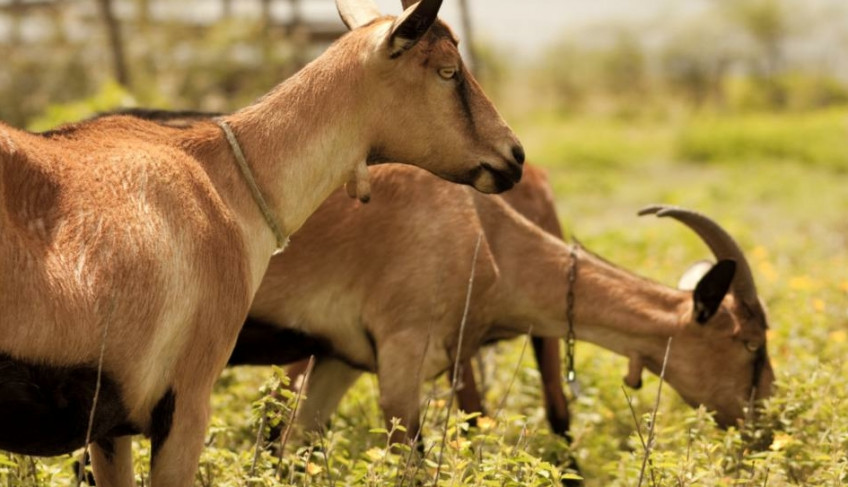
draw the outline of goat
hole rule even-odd
[[[462,64],[454,34],[436,17],[442,0],[421,0],[397,18],[381,16],[371,0],[336,0],[341,17],[352,31],[331,45],[324,54],[250,106],[226,116],[181,126],[119,115],[69,125],[37,135],[0,125],[0,449],[32,455],[57,455],[90,443],[95,477],[99,486],[132,485],[131,435],[142,433],[151,438],[151,484],[157,487],[191,485],[202,448],[212,385],[225,365],[270,257],[334,189],[348,182],[349,192],[366,201],[369,189],[366,166],[391,160],[420,166],[444,178],[490,193],[506,190],[520,178],[524,154],[516,138]]]
[[[566,298],[573,251],[577,257],[574,309],[576,336],[631,359],[626,383],[636,386],[643,367],[659,375],[668,336],[675,337],[664,378],[691,406],[702,404],[714,411],[717,422],[726,426],[743,417],[743,407],[749,397],[762,398],[769,395],[774,376],[766,352],[766,321],[745,256],[722,229],[701,214],[659,206],[649,211],[681,220],[699,234],[720,261],[703,276],[694,292],[668,288],[625,271],[584,250],[577,251],[524,218],[501,197],[487,197],[445,184],[425,173],[396,165],[372,169],[374,199],[367,207],[348,201],[339,193],[332,195],[294,237],[287,252],[271,260],[229,364],[285,364],[315,354],[317,359],[298,421],[312,429],[322,427],[346,390],[364,370],[378,373],[381,407],[386,419],[400,417],[411,438],[419,429],[419,397],[422,380],[441,374],[457,360],[467,360],[483,343],[528,333],[541,337],[566,336]],[[462,350],[456,348],[472,254],[477,236],[483,234]],[[406,437],[400,432],[392,440],[403,441]]]
[[[556,237],[563,239],[563,232],[555,208],[554,194],[550,186],[545,172],[536,166],[526,165],[523,172],[522,181],[509,191],[502,193],[500,197],[523,216],[543,230]],[[531,342],[540,373],[547,420],[553,432],[570,440],[570,415],[567,401],[562,385],[561,365],[559,339],[533,336]],[[461,365],[461,386],[457,391],[458,406],[462,411],[486,413],[477,387],[471,359]],[[248,363],[257,360],[263,363],[274,363],[273,358],[277,352],[257,347],[252,350],[253,355],[246,355],[240,359]],[[303,374],[308,362],[303,360],[290,365],[287,370],[289,376],[295,378]],[[244,341],[244,336],[252,333],[252,328],[244,328],[240,340]],[[470,423],[475,423],[477,418],[472,418]],[[255,340],[261,340],[262,336],[257,336]]]

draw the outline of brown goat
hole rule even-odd
[[[523,216],[553,236],[563,239],[563,232],[555,208],[554,195],[544,171],[536,166],[526,165],[521,182],[512,189],[501,194],[501,198]],[[547,419],[553,432],[570,440],[570,415],[567,399],[562,386],[562,373],[560,353],[560,339],[534,336],[531,340],[535,358],[539,367]],[[483,403],[476,381],[472,361],[467,359],[462,365],[460,386],[457,391],[458,407],[468,413],[477,412],[485,414]],[[296,378],[303,374],[307,366],[307,359],[288,366],[287,371],[290,377]],[[263,357],[265,363],[273,363],[273,358]],[[250,356],[244,359],[250,362]]]
[[[0,125],[0,449],[36,455],[53,455],[74,450],[90,439],[96,480],[101,487],[133,485],[130,435],[141,433],[151,437],[151,484],[156,487],[192,484],[208,419],[211,388],[228,358],[270,257],[334,189],[349,181],[350,191],[367,200],[368,186],[366,165],[392,160],[418,165],[442,177],[491,193],[509,188],[520,177],[524,154],[517,140],[463,66],[453,33],[436,18],[441,0],[425,0],[407,9],[399,18],[381,17],[370,0],[337,0],[342,19],[354,30],[336,42],[319,58],[252,105],[218,120],[175,126],[128,116],[108,116],[37,135]],[[246,182],[252,172],[259,188],[253,193]],[[241,152],[248,169],[240,173],[236,163]]]
[[[539,337],[562,337],[567,333],[566,300],[572,248],[520,215],[503,197],[488,197],[442,183],[422,171],[396,166],[373,168],[374,199],[365,207],[336,193],[303,225],[286,253],[273,259],[252,305],[249,319],[239,338],[230,363],[283,364],[315,353],[318,357],[300,419],[311,427],[322,427],[349,385],[365,370],[379,374],[380,403],[386,418],[399,417],[413,436],[419,427],[419,394],[422,381],[448,369],[456,359],[467,360],[485,342],[520,335],[530,330]],[[679,219],[699,233],[720,261],[701,279],[695,293],[666,287],[618,268],[584,250],[579,250],[574,307],[576,336],[631,359],[627,382],[635,386],[643,367],[659,374],[668,336],[675,337],[665,378],[690,405],[703,404],[715,412],[718,423],[728,425],[743,417],[743,407],[754,389],[756,398],[768,396],[774,376],[765,351],[766,324],[744,256],[726,233],[701,215],[673,208],[654,208],[657,213]],[[469,315],[461,352],[456,349],[473,249],[478,235],[484,236],[478,259]]]

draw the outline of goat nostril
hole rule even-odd
[[[512,147],[512,154],[516,162],[520,165],[524,164],[525,158],[525,153],[522,146],[518,145]]]

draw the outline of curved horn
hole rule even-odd
[[[393,56],[399,55],[402,51],[407,50],[414,46],[418,41],[429,29],[435,21],[443,0],[424,0],[414,3],[409,0],[402,0],[405,10],[397,19],[394,24],[390,36]]]
[[[336,0],[336,6],[342,20],[349,29],[352,30],[368,23],[381,16],[380,12],[373,0]]]
[[[665,205],[655,205],[644,208],[637,213],[641,216],[654,213],[658,217],[671,217],[683,223],[699,235],[708,246],[718,260],[727,259],[735,260],[737,267],[737,271],[732,285],[732,289],[736,297],[752,307],[758,306],[759,301],[751,269],[745,256],[738,244],[721,226],[711,219],[700,213],[682,208]]]

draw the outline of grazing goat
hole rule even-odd
[[[542,229],[554,236],[563,239],[563,232],[555,208],[554,195],[544,171],[534,166],[527,165],[524,169],[521,183],[509,191],[502,193],[501,197],[520,214]],[[570,440],[570,415],[567,401],[562,385],[561,364],[559,339],[533,336],[531,340],[535,356],[540,372],[547,419],[553,432]],[[467,360],[461,366],[461,386],[457,391],[458,407],[466,412],[485,412],[474,374],[472,360]],[[304,373],[308,362],[304,360],[289,366],[287,370],[290,377],[296,378]],[[260,348],[254,351],[264,353]],[[267,362],[271,359],[262,358]],[[250,357],[243,357],[249,361]]]
[[[578,339],[592,342],[631,359],[627,383],[637,386],[643,366],[658,375],[669,336],[674,338],[665,378],[690,405],[703,404],[715,412],[718,423],[728,426],[743,417],[743,407],[749,397],[762,398],[770,393],[773,374],[766,353],[766,322],[746,259],[731,238],[712,221],[685,210],[657,206],[649,211],[676,218],[693,228],[710,247],[720,262],[702,277],[694,293],[665,287],[618,268],[584,250],[577,251],[524,218],[501,197],[486,197],[439,181],[422,171],[395,166],[372,169],[374,200],[365,207],[337,193],[330,197],[294,237],[288,251],[271,261],[232,356],[230,364],[282,364],[317,354],[300,420],[312,428],[322,427],[348,387],[364,370],[378,373],[381,405],[386,418],[400,417],[411,436],[419,429],[419,395],[422,381],[448,369],[457,360],[467,360],[486,342],[528,333],[541,337],[563,337],[567,334],[566,307],[569,270],[576,264],[574,296],[574,330]],[[456,350],[474,244],[479,234],[483,234],[462,350]]]
[[[436,17],[442,0],[425,0],[406,9],[399,18],[381,17],[371,0],[336,0],[341,16],[352,31],[333,44],[323,55],[249,107],[223,117],[180,126],[126,116],[108,116],[35,135],[0,124],[0,449],[35,455],[53,455],[71,451],[90,441],[96,482],[102,487],[133,485],[131,435],[142,433],[151,438],[151,482],[154,487],[192,485],[204,437],[213,383],[225,365],[270,257],[334,189],[348,182],[349,191],[365,201],[369,191],[366,165],[393,160],[420,166],[444,178],[490,193],[509,189],[520,177],[524,155],[520,144],[462,64],[454,34]]]

